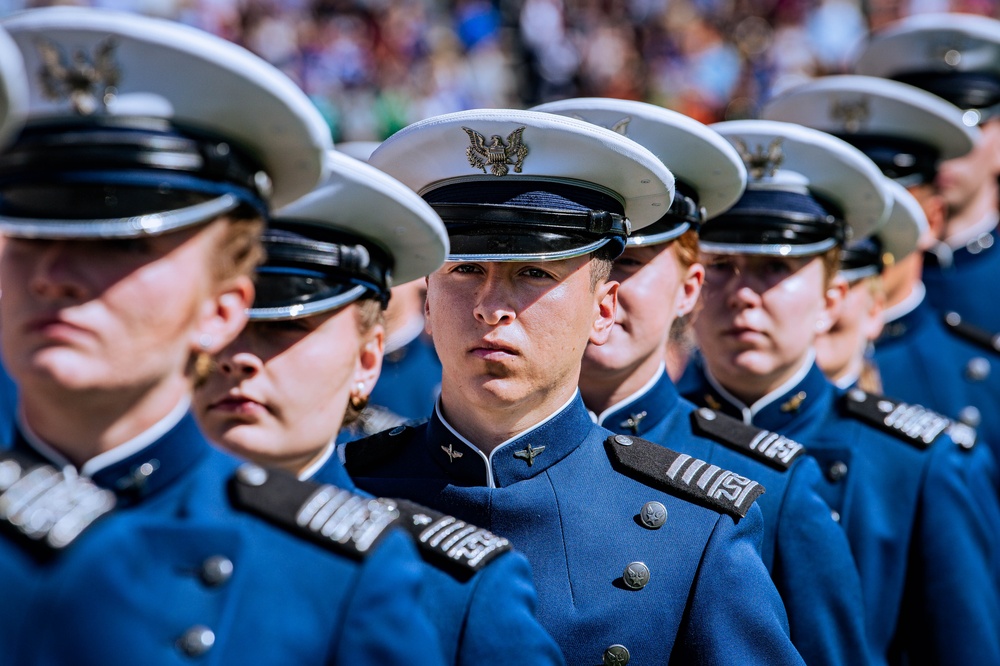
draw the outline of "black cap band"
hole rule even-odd
[[[925,90],[945,99],[963,109],[973,109],[991,107],[1000,103],[1000,78],[996,74],[981,72],[942,71],[932,71],[928,72],[913,72],[894,75],[893,79]]]
[[[923,142],[893,136],[877,135],[861,135],[844,133],[835,135],[858,148],[874,162],[886,176],[909,185],[931,183],[935,177],[940,155],[935,147]]]

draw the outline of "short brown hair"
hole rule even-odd
[[[829,288],[833,280],[837,275],[841,266],[841,246],[836,246],[819,255],[823,263],[824,275],[824,288]]]
[[[594,292],[599,285],[605,282],[609,279],[614,263],[614,259],[609,251],[606,246],[590,253],[590,269],[591,273],[590,286],[591,291]]]
[[[213,266],[214,278],[221,282],[241,276],[250,276],[256,267],[263,262],[265,255],[261,238],[265,222],[256,212],[248,209],[238,209],[225,218],[228,222],[223,236],[219,242],[219,251]]]

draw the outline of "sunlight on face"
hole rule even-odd
[[[695,323],[695,331],[708,369],[725,387],[742,395],[763,396],[791,377],[802,366],[812,347],[818,331],[829,325],[827,306],[824,299],[825,279],[823,263],[820,257],[793,258],[750,255],[727,255],[709,254],[704,257],[706,276],[701,298],[701,309]]]
[[[361,359],[368,337],[359,332],[356,303],[337,311],[293,320],[250,323],[240,336],[217,356],[214,371],[196,392],[193,410],[208,438],[237,455],[259,463],[275,465],[297,470],[319,455],[336,436],[341,426],[351,392],[362,372]]]
[[[588,342],[595,337],[595,322],[600,319],[600,303],[609,290],[607,284],[591,289],[590,261],[587,256],[564,260],[532,263],[520,262],[478,262],[448,263],[429,277],[426,309],[428,330],[433,335],[435,346],[442,363],[442,394],[449,402],[468,401],[489,409],[533,400],[553,392],[576,386],[581,358]]]

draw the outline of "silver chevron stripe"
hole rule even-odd
[[[486,557],[498,549],[506,547],[510,542],[505,538],[500,537],[487,530],[470,525],[451,516],[443,516],[424,530],[420,535],[420,541],[444,552],[446,556],[454,560],[467,560],[472,567],[476,566]]]
[[[69,545],[98,518],[112,510],[117,502],[114,494],[95,485],[90,479],[62,471],[48,465],[41,465],[26,472],[14,460],[5,460],[0,465],[0,519],[9,523],[30,539],[37,541],[44,540],[51,548],[60,549]]]
[[[906,403],[899,403],[884,419],[885,424],[915,439],[919,439],[928,445],[951,425],[951,421],[945,417],[916,405],[910,405]]]
[[[319,487],[303,504],[295,517],[298,525],[337,543],[353,543],[359,552],[366,552],[386,528],[398,519],[400,515],[396,504],[389,500],[365,497],[328,485]]]
[[[697,475],[695,485],[713,499],[726,499],[732,501],[734,506],[739,508],[751,493],[759,484],[747,478],[692,457],[686,454],[680,454],[673,462],[667,470],[667,476],[676,481],[680,473],[680,481],[689,486]],[[700,475],[697,473],[704,468]]]
[[[803,447],[801,444],[771,431],[763,430],[750,442],[749,449],[758,451],[768,458],[779,460],[784,463],[788,463]]]

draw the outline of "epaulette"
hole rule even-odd
[[[944,315],[943,319],[946,327],[957,335],[981,347],[996,353],[1000,353],[1000,333],[990,333],[990,332],[963,321],[961,316],[956,312],[949,312]]]
[[[847,414],[861,421],[893,435],[921,449],[928,449],[942,433],[950,435],[957,444],[964,449],[970,449],[977,443],[975,430],[964,424],[956,423],[941,414],[917,405],[894,401],[885,397],[871,394],[856,388],[848,391],[842,399]]]
[[[408,530],[416,543],[422,556],[427,562],[460,578],[465,579],[486,566],[497,557],[511,549],[511,544],[507,539],[496,535],[485,529],[409,501],[396,499],[403,518],[398,525]]]
[[[114,509],[117,499],[113,492],[99,487],[91,479],[67,472],[17,452],[5,451],[0,454],[0,522],[13,533],[22,537],[43,550],[56,551],[66,548],[97,520]]]
[[[646,485],[665,491],[694,503],[728,515],[737,521],[745,516],[756,499],[765,491],[764,487],[755,481],[688,455],[674,451],[640,438],[623,435],[615,435],[607,438],[605,446],[613,466],[618,471]]]
[[[387,408],[379,405],[368,405],[361,412],[355,422],[351,424],[352,429],[362,436],[367,437],[393,428],[406,423],[408,419],[399,415]]]
[[[761,462],[781,471],[786,471],[797,458],[806,452],[802,444],[773,432],[748,425],[732,417],[707,408],[701,408],[692,412],[691,418],[694,432],[710,438]]]
[[[338,553],[358,559],[368,554],[387,532],[389,528],[400,521],[401,515],[395,502],[363,495],[328,484],[299,479],[287,471],[265,468],[246,462],[230,480],[230,490],[233,504],[276,525]]]
[[[362,475],[366,472],[379,466],[389,459],[400,453],[411,442],[416,431],[411,425],[399,425],[393,428],[362,439],[349,442],[343,448],[345,458],[344,463],[346,469],[354,476]]]

